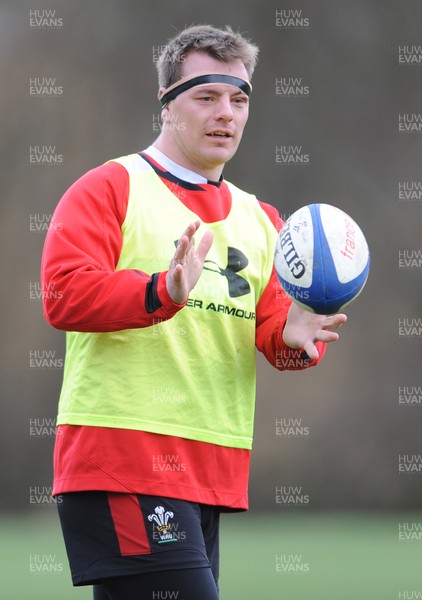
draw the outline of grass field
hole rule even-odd
[[[283,515],[277,513],[266,515],[251,512],[246,514],[223,515],[221,531],[221,600],[402,600],[422,598],[422,534],[407,534],[408,540],[399,540],[399,526],[404,524],[408,531],[422,527],[422,514],[399,514],[379,515],[298,513]],[[66,556],[54,509],[41,509],[29,517],[3,516],[0,521],[1,535],[0,549],[2,597],[6,600],[82,600],[91,598],[91,588],[72,588]]]

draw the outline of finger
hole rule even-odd
[[[317,341],[327,343],[334,342],[339,339],[339,334],[333,331],[319,330],[316,335],[314,341],[309,340],[305,343],[303,348],[311,359],[316,359],[320,356],[314,342]]]
[[[178,264],[174,267],[172,275],[173,283],[176,284],[181,284],[183,279],[183,269],[182,265]]]
[[[341,327],[347,320],[347,316],[342,313],[338,313],[340,314],[330,315],[332,316],[327,316],[324,325],[324,329],[337,328]]]
[[[197,250],[197,256],[200,261],[203,264],[208,253],[210,249],[214,239],[214,235],[211,231],[207,230],[204,234],[198,245]]]
[[[331,331],[324,330],[320,330],[317,334],[315,338],[316,341],[319,341],[327,343],[337,341],[339,338],[339,334],[335,332]]]
[[[200,225],[200,221],[199,220],[189,224],[188,226],[182,234],[179,239],[174,257],[175,261],[179,262],[183,261],[189,249],[193,246],[194,242],[194,235]]]
[[[183,261],[187,253],[190,243],[190,241],[187,235],[183,234],[179,240],[179,241],[176,248],[174,256],[174,260],[177,264]]]
[[[311,360],[315,360],[319,358],[319,354],[317,348],[314,343],[310,340],[308,340],[304,345],[303,349],[309,357]]]
[[[200,221],[198,220],[189,224],[188,226],[182,234],[181,237],[187,236],[190,242],[192,240],[195,233],[198,229],[200,225]]]

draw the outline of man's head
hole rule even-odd
[[[259,48],[240,34],[235,32],[228,26],[224,29],[219,29],[209,25],[197,25],[185,29],[167,43],[156,64],[158,72],[159,86],[166,89],[183,77],[183,64],[189,53],[193,51],[204,52],[219,61],[224,62],[239,60],[244,64],[249,80],[251,79],[256,65]]]
[[[248,102],[251,89],[250,79],[256,64],[258,48],[228,27],[223,30],[206,25],[187,28],[168,43],[157,64],[160,85],[159,98],[162,104],[163,129],[155,145],[170,158],[181,165],[214,180],[220,177],[223,166],[235,153],[240,142],[248,116]]]

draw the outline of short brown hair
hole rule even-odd
[[[192,51],[201,51],[223,62],[239,59],[243,62],[249,77],[251,78],[256,65],[259,48],[239,33],[233,31],[229,25],[222,29],[207,25],[196,25],[185,29],[176,36],[168,41],[156,64],[160,87],[167,88],[181,78],[181,66],[185,57]]]

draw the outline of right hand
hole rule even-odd
[[[318,350],[315,344],[318,341],[327,343],[339,340],[339,333],[331,330],[340,328],[347,320],[347,315],[340,313],[326,316],[312,313],[304,309],[293,301],[288,312],[287,318],[283,332],[283,340],[285,344],[292,348],[305,350],[311,360],[315,360],[319,358]]]
[[[195,221],[189,225],[180,238],[173,258],[170,264],[166,279],[167,291],[174,302],[178,304],[183,304],[187,299],[191,291],[195,286],[202,272],[205,259],[210,248],[213,242],[214,237],[212,231],[206,231],[198,245],[197,250],[195,247],[194,235],[200,226],[200,221]]]

